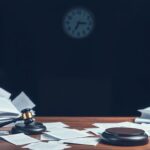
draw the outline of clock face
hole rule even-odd
[[[72,9],[65,15],[65,16],[63,20],[63,26],[65,33],[71,37],[76,38],[78,39],[87,37],[93,30],[94,26],[94,18],[92,13],[88,10],[84,8],[78,8],[80,7]]]

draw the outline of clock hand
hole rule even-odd
[[[80,25],[83,25],[88,24],[86,22],[78,21],[75,27],[74,31],[77,30]]]
[[[82,25],[87,24],[86,22],[78,21],[80,22],[78,23]]]
[[[75,30],[77,30],[79,26],[79,22],[78,21],[74,29]]]

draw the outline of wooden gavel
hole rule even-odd
[[[14,128],[13,126],[10,132],[12,134],[22,133],[29,134],[29,135],[32,134],[40,134],[45,131],[46,131],[46,127],[41,123],[37,122],[35,122],[34,116],[31,110],[32,109],[26,109],[22,110],[22,115],[20,117],[4,122],[0,124],[0,127],[2,127],[11,123],[16,123],[18,121],[24,121],[24,123],[19,123],[15,124]]]
[[[31,109],[25,109],[23,110],[22,111],[22,115],[19,117],[5,122],[1,123],[0,122],[0,127],[6,126],[7,125],[11,123],[15,123],[15,122],[23,120],[25,124],[29,124],[33,122],[34,121],[33,117],[34,119],[33,113],[32,115]]]

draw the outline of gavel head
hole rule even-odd
[[[20,133],[24,133],[29,135],[36,134],[40,134],[46,131],[46,127],[41,123],[37,122],[34,120],[34,116],[31,109],[26,109],[22,110],[22,116],[17,119],[22,120],[25,122],[23,123],[19,123],[15,124],[15,125],[12,129],[10,133],[15,134]]]
[[[31,111],[31,109],[25,109],[21,111],[22,113],[22,119],[23,119],[25,124],[27,125],[33,122],[34,120],[33,119],[34,117]]]

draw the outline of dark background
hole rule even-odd
[[[84,115],[93,116],[100,116],[115,115],[119,116],[130,115],[137,115],[137,109],[150,106],[150,1],[146,0],[68,0],[12,0],[1,0],[0,5],[0,86],[13,93],[12,99],[23,90],[37,105],[36,110],[38,115],[67,115],[80,116]],[[82,6],[87,8],[92,11],[95,17],[96,25],[93,33],[87,38],[79,40],[69,38],[64,32],[62,28],[62,19],[65,14],[71,7]]]

